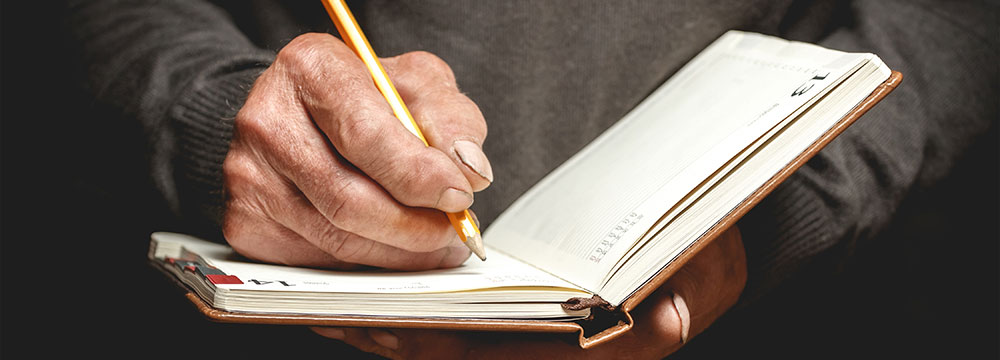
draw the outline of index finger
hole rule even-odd
[[[323,133],[342,156],[389,192],[400,203],[410,206],[436,208],[443,211],[454,212],[467,209],[472,204],[472,187],[461,172],[445,154],[424,145],[422,141],[408,131],[393,114],[385,99],[378,91],[365,67],[348,47],[332,36],[317,35],[310,37],[301,36],[287,46],[299,47],[303,50],[287,52],[293,56],[288,62],[300,62],[295,73],[298,98]]]
[[[417,51],[404,54],[396,57],[384,59],[383,63],[410,112],[420,127],[430,146],[438,149],[448,156],[463,173],[475,191],[482,191],[494,181],[491,164],[482,150],[483,143],[487,135],[487,125],[484,117],[476,104],[459,90],[455,77],[450,67],[441,59],[430,53]]]

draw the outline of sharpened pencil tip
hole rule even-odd
[[[483,243],[482,238],[479,234],[474,234],[468,237],[465,243],[470,250],[479,258],[483,261],[487,260],[486,259],[485,251]]]

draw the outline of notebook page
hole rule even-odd
[[[855,56],[841,60],[843,53],[761,35],[731,31],[716,41],[610,129],[537,184],[510,207],[485,231],[484,238],[489,245],[594,292],[614,265],[658,219],[695,187],[737,154],[854,66],[859,59]],[[811,47],[810,56],[794,57],[798,47]],[[825,61],[816,63],[817,54],[825,55]]]
[[[159,232],[153,234],[153,251],[149,257],[161,260],[167,257],[193,259],[239,278],[242,284],[215,284],[216,288],[232,291],[242,290],[293,293],[318,293],[417,294],[451,292],[507,287],[526,287],[560,289],[576,293],[580,296],[590,295],[560,279],[498,252],[490,254],[490,261],[484,262],[472,257],[463,265],[455,268],[413,272],[401,272],[382,270],[339,271],[265,264],[240,260],[230,247],[185,235]]]
[[[618,260],[612,272],[605,275],[602,284],[606,284],[617,272],[635,253],[644,243],[649,241],[665,227],[672,223],[675,218],[716,184],[727,176],[734,168],[757,150],[799,117],[806,109],[813,106],[819,99],[833,90],[837,86],[828,86],[816,92],[816,96],[811,99],[803,106],[781,121],[764,135],[738,154],[715,173],[699,185],[659,219],[636,243],[624,256]],[[860,60],[860,62],[850,62],[854,66],[840,79],[835,79],[834,84],[843,83],[867,63],[866,56],[850,54],[850,58]],[[844,64],[839,56],[834,62]],[[794,151],[793,155],[797,155],[799,151]],[[835,69],[830,72],[840,72]],[[747,190],[755,189],[755,186]]]
[[[600,292],[603,298],[613,304],[619,304],[630,296],[632,292],[655,275],[691,244],[690,240],[697,238],[713,227],[721,219],[714,217],[706,217],[702,214],[721,214],[733,209],[789,163],[852,109],[890,76],[891,72],[877,56],[870,54],[861,54],[865,59],[864,65],[808,112],[773,137],[769,144],[759,147],[754,156],[748,157],[715,185],[713,189],[676,216],[676,221],[655,235],[656,239],[637,251],[635,258],[625,264],[621,269]]]

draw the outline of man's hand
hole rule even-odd
[[[737,302],[746,281],[746,266],[745,253],[739,231],[734,227],[707,246],[687,263],[633,312],[635,324],[632,330],[618,338],[584,351],[573,339],[537,333],[517,334],[478,332],[437,331],[406,329],[312,328],[319,334],[344,341],[362,350],[391,358],[462,359],[466,358],[615,359],[623,358],[658,359],[677,351],[689,339],[700,333]]]
[[[456,212],[468,208],[473,202],[473,192],[486,188],[492,181],[492,169],[481,149],[488,128],[477,106],[459,91],[453,74],[445,62],[430,53],[414,52],[380,60],[431,146],[427,147],[403,127],[375,86],[363,63],[339,39],[327,34],[305,34],[296,38],[280,51],[274,63],[258,78],[236,118],[233,141],[223,165],[227,200],[223,223],[224,236],[235,250],[255,260],[292,265],[343,268],[359,264],[409,270],[457,266],[469,256],[469,251],[459,240],[443,211]]]

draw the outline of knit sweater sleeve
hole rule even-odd
[[[893,69],[903,73],[904,81],[894,92],[790,177],[740,222],[748,257],[749,278],[742,303],[750,302],[791,278],[815,271],[828,273],[844,265],[853,253],[861,249],[887,227],[904,198],[930,186],[944,177],[970,144],[988,133],[989,127],[998,117],[995,101],[998,95],[995,23],[996,8],[980,7],[970,3],[931,4],[924,1],[854,1],[844,11],[851,21],[817,40],[822,46],[849,51],[875,52]]]
[[[228,150],[232,132],[232,122],[256,77],[273,61],[274,53],[257,48],[237,28],[225,12],[207,2],[183,0],[165,1],[70,1],[67,7],[66,24],[70,31],[73,54],[78,57],[82,81],[86,90],[97,104],[111,109],[123,118],[140,122],[149,148],[153,182],[172,209],[186,223],[202,229],[218,228],[223,204],[221,165]]]

